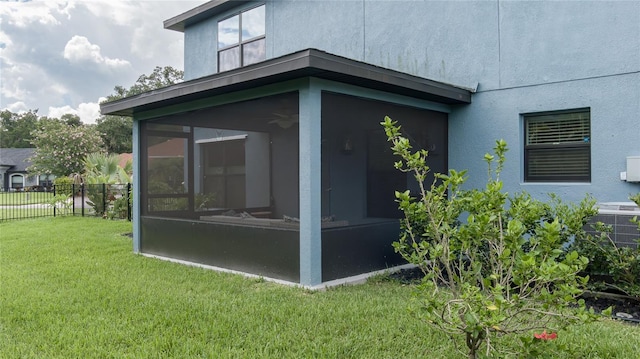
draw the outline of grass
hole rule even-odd
[[[14,219],[35,218],[49,216],[54,216],[53,208],[49,207],[45,208],[4,208],[0,205],[0,221]],[[63,211],[56,214],[62,214],[67,213]]]
[[[124,221],[110,221],[92,218],[62,217],[0,223],[0,358],[424,358],[460,358],[446,336],[424,325],[407,310],[412,304],[413,287],[380,278],[363,285],[337,288],[322,292],[314,292],[147,258],[132,254],[130,239],[120,234],[131,231],[131,223]],[[560,333],[557,343],[567,345],[571,350],[547,356],[561,358],[640,358],[640,327],[604,320]]]
[[[33,218],[48,216],[53,216],[53,208],[49,205],[50,201],[53,197],[53,193],[49,192],[0,192],[0,221],[12,219]],[[39,206],[27,206],[27,205],[39,204]],[[45,206],[40,206],[44,204]]]
[[[0,206],[13,206],[17,205],[38,204],[48,204],[53,197],[53,192],[0,192]]]

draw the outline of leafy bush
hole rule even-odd
[[[73,214],[71,207],[72,207],[72,199],[70,195],[66,194],[57,194],[49,200],[49,205],[54,208],[58,211],[57,215],[64,215]]]
[[[128,205],[130,197],[126,190],[125,184],[132,182],[132,167],[129,161],[124,168],[120,167],[118,155],[99,153],[93,153],[86,156],[83,162],[85,167],[83,176],[85,180],[86,193],[88,198],[87,202],[93,209],[96,215],[111,219],[117,218],[122,219],[127,218]]]
[[[606,290],[613,289],[640,299],[640,240],[638,238],[636,247],[618,246],[611,237],[612,227],[599,222],[593,225],[597,234],[583,237],[575,241],[570,248],[589,258],[589,263],[584,272],[597,279],[590,282],[590,288],[597,290]],[[640,193],[629,198],[640,206]],[[640,222],[636,216],[630,221],[637,225],[640,235]]]
[[[429,153],[425,150],[412,151],[409,139],[402,137],[398,124],[387,117],[382,124],[395,154],[402,158],[394,166],[399,170],[413,174],[420,186],[417,199],[408,191],[396,192],[397,201],[404,214],[401,237],[393,246],[405,259],[421,268],[425,276],[419,288],[423,318],[430,324],[450,335],[453,340],[461,339],[466,345],[466,356],[476,358],[483,346],[488,356],[498,350],[494,337],[515,334],[525,335],[536,329],[555,330],[571,324],[590,320],[595,317],[587,311],[582,300],[577,299],[588,279],[579,275],[589,261],[574,250],[565,254],[563,247],[568,240],[585,235],[583,228],[589,217],[595,215],[594,201],[588,197],[578,205],[565,205],[555,196],[550,203],[538,202],[525,193],[510,195],[502,191],[503,183],[500,178],[508,145],[502,140],[496,142],[495,155],[486,154],[484,158],[488,165],[489,178],[484,189],[462,190],[467,173],[450,170],[448,174],[435,173],[435,182],[428,188],[424,183],[430,170],[426,160]],[[522,342],[527,343],[526,336],[522,336]]]
[[[195,195],[195,205],[196,211],[205,211],[215,203],[215,193],[199,193]]]
[[[69,177],[63,176],[64,177],[59,177],[55,178],[53,182],[56,190],[56,194],[67,196],[71,196],[73,193],[73,181]]]
[[[110,219],[125,219],[128,217],[129,205],[131,199],[130,194],[126,195],[127,192],[123,192],[120,196],[114,199],[112,204],[109,209],[108,207],[107,216]]]
[[[89,178],[90,183],[84,184],[87,202],[92,208],[95,215],[110,219],[123,219],[127,218],[128,210],[128,206],[131,200],[131,191],[127,191],[127,184],[117,184],[93,183],[91,178]]]

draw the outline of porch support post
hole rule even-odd
[[[140,157],[141,153],[140,144],[140,121],[133,119],[133,132],[132,142],[133,156],[132,160],[133,174],[133,187],[131,193],[133,196],[132,217],[133,249],[134,253],[140,253],[140,209],[142,205],[140,193],[141,188],[140,185],[142,174],[140,166]]]
[[[301,88],[299,94],[299,183],[300,237],[300,284],[307,286],[319,285],[322,281],[321,248],[321,92],[319,86],[315,83],[314,79],[310,79],[308,85]]]

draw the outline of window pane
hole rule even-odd
[[[584,146],[577,148],[549,149],[533,149],[528,151],[528,179],[533,180],[537,179],[544,180],[567,180],[588,179],[590,171],[590,154],[589,147]]]
[[[590,142],[590,119],[589,112],[580,112],[576,113],[566,113],[527,117],[527,145],[540,144],[557,144]]]
[[[265,39],[260,39],[243,45],[243,65],[247,65],[262,61],[266,59],[265,44],[266,43]]]
[[[242,42],[256,37],[265,35],[265,6],[263,5],[258,7],[242,13]]]
[[[240,47],[235,47],[219,52],[219,72],[230,70],[241,66],[240,61]]]
[[[237,209],[247,207],[245,198],[245,139],[239,140],[223,140],[201,144],[198,150],[202,155],[205,163],[203,182],[203,192],[211,198],[211,206],[219,208],[233,208]]]
[[[525,134],[526,138],[525,153],[525,181],[590,181],[590,111],[579,110],[574,112],[559,112],[525,116]]]
[[[12,185],[13,188],[17,188],[22,187],[23,183],[23,176],[19,175],[16,175],[11,177],[11,181]]]
[[[218,25],[218,49],[234,45],[239,44],[240,40],[239,33],[239,15],[237,15],[219,22]]]
[[[185,156],[186,152],[187,140],[184,138],[176,138],[153,136],[148,136],[149,147],[147,148],[148,162],[148,194],[179,194],[187,192]]]
[[[270,133],[250,131],[245,128],[257,125],[245,121],[252,121],[260,107],[250,106],[252,115],[248,118],[235,111],[228,116],[220,114],[219,119],[227,118],[234,127],[240,125],[239,129],[219,128],[210,128],[194,127],[194,157],[199,160],[194,173],[196,211],[227,211],[232,209],[241,213],[250,208],[256,209],[269,207],[271,202],[270,147]]]

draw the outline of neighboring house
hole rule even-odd
[[[133,154],[131,153],[121,153],[123,154],[118,154],[118,164],[121,168],[125,168],[129,162],[133,163]]]
[[[51,187],[54,176],[50,175],[30,175],[26,169],[32,164],[28,160],[34,154],[35,148],[2,148],[0,151],[0,191],[20,191],[26,188],[37,187],[42,188],[47,187]]]
[[[185,82],[102,105],[102,113],[134,117],[134,169],[135,173],[134,252],[208,265],[313,286],[404,263],[390,246],[400,232],[394,190],[417,189],[411,175],[393,170],[394,160],[380,124],[386,114],[399,122],[415,147],[429,149],[432,170],[469,169],[467,187],[483,187],[487,176],[483,155],[502,137],[510,148],[501,178],[510,193],[526,190],[540,200],[553,191],[565,200],[576,201],[591,193],[600,202],[622,201],[640,189],[640,71],[640,2],[376,1],[241,1],[213,0],[164,22],[165,28],[184,33]],[[213,198],[213,205],[199,206],[202,197]]]

